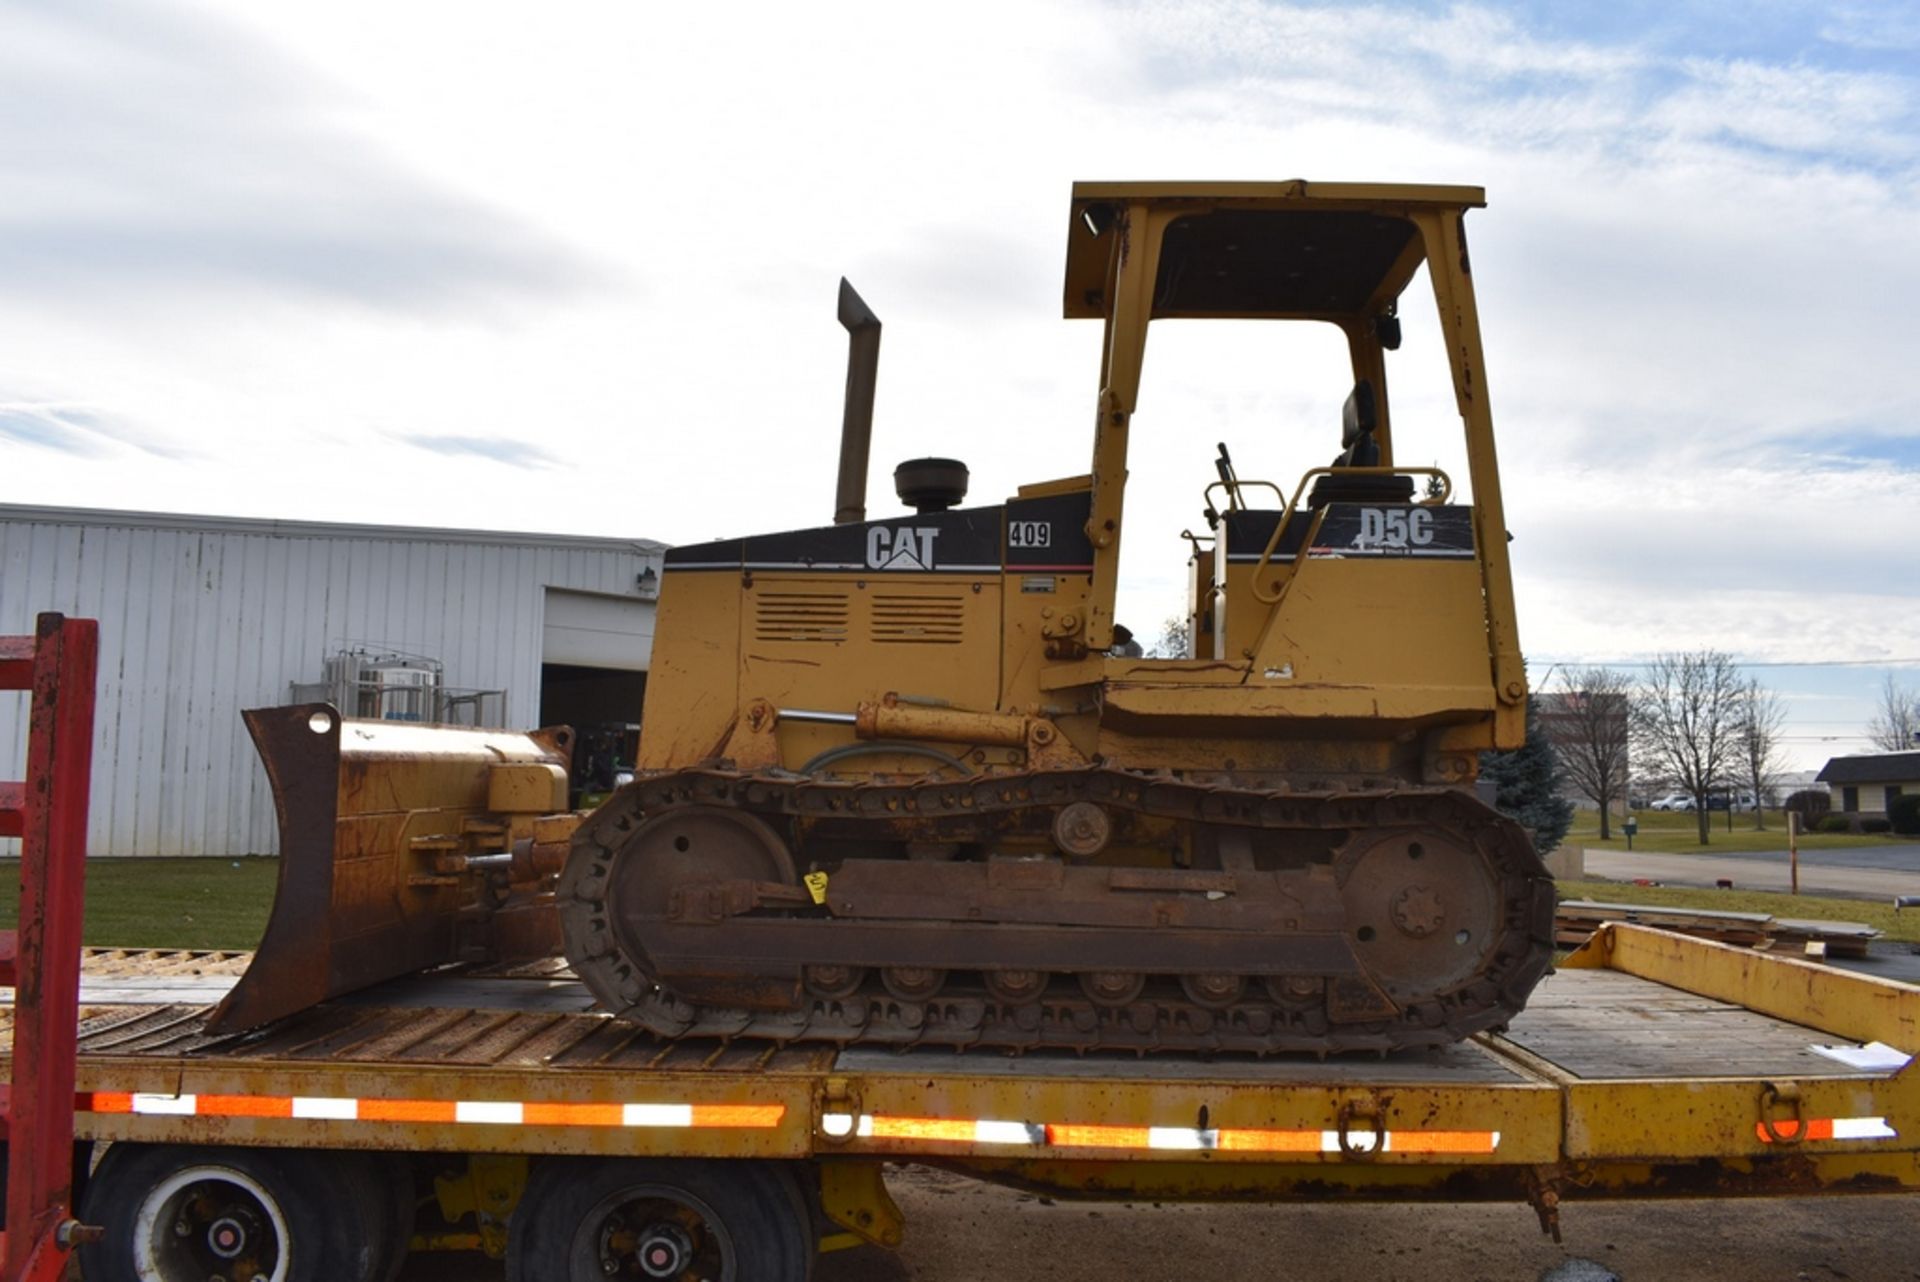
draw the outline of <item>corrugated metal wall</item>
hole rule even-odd
[[[290,683],[318,681],[325,657],[353,641],[441,659],[446,685],[508,690],[508,724],[531,727],[538,715],[545,588],[554,587],[637,600],[636,578],[659,563],[658,544],[503,534],[241,521],[0,507],[0,634],[31,632],[34,615],[48,609],[101,620],[101,650],[89,848],[90,854],[177,855],[270,852],[276,847],[270,791],[239,716],[241,708],[288,702]],[[0,694],[0,778],[19,778],[24,770],[25,696]],[[0,854],[15,854],[17,842],[0,842]]]

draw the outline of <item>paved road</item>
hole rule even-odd
[[[1784,852],[1726,852],[1704,855],[1620,852],[1588,848],[1583,855],[1588,875],[1619,881],[1649,879],[1672,885],[1712,888],[1720,878],[1731,880],[1737,889],[1787,891],[1790,887],[1789,856]],[[1920,895],[1920,844],[1802,852],[1800,882],[1802,893],[1886,902],[1896,895]],[[1920,954],[1913,945],[1880,941],[1865,959],[1830,958],[1833,965],[1882,978],[1920,984]],[[1920,909],[1906,909],[1918,916]]]
[[[1617,851],[1587,848],[1583,857],[1588,874],[1620,881],[1650,879],[1676,885],[1713,887],[1719,879],[1730,879],[1738,889],[1787,891],[1790,887],[1789,855],[1785,852],[1744,852],[1715,850],[1709,854],[1673,854]],[[1920,895],[1920,844],[1802,852],[1800,859],[1800,886],[1803,893],[1884,900],[1896,895]]]

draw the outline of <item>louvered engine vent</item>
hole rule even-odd
[[[755,597],[755,632],[757,640],[764,642],[840,642],[848,640],[850,609],[848,595],[843,592],[792,592],[759,592]]]
[[[964,606],[961,598],[954,596],[876,594],[873,598],[871,624],[873,641],[884,643],[953,645],[962,642],[964,631]]]

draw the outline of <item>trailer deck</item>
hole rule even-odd
[[[1544,984],[1509,1030],[1432,1052],[1383,1058],[1213,1059],[780,1048],[715,1042],[667,1043],[590,1010],[585,992],[559,965],[458,970],[391,983],[241,1036],[209,1035],[205,1015],[244,963],[244,955],[96,954],[88,960],[79,1048],[78,1133],[89,1140],[433,1151],[929,1161],[1020,1184],[1115,1196],[1528,1197],[1548,1213],[1562,1196],[1864,1191],[1920,1187],[1920,1075],[1906,1059],[1920,1039],[1920,989],[1632,926],[1609,926]]]

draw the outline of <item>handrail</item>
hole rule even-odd
[[[1217,489],[1226,489],[1233,503],[1239,503],[1238,490],[1250,486],[1267,488],[1273,492],[1277,500],[1284,502],[1284,495],[1278,485],[1272,482],[1261,480],[1244,480],[1236,479],[1231,485],[1217,480],[1209,483],[1203,493],[1203,502],[1210,510],[1213,506],[1213,492]],[[1245,510],[1232,507],[1228,510]]]
[[[1270,595],[1261,590],[1261,581],[1286,527],[1297,509],[1300,496],[1310,480],[1321,474],[1366,475],[1386,476],[1420,474],[1438,477],[1442,483],[1441,493],[1420,503],[1427,506],[1445,504],[1452,494],[1451,478],[1439,467],[1405,466],[1381,466],[1349,467],[1321,466],[1306,470],[1297,484],[1252,571],[1251,587],[1254,598],[1264,604],[1276,605],[1284,594],[1284,586],[1279,587]]]

